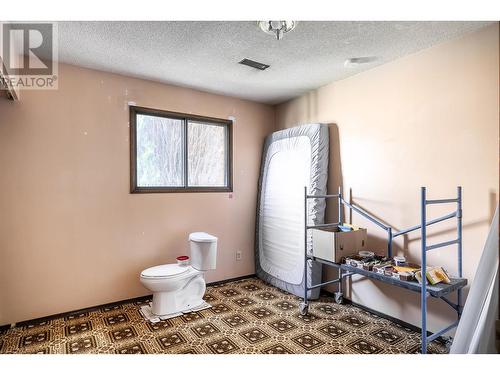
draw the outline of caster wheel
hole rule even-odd
[[[299,306],[299,310],[300,314],[304,316],[305,315],[307,315],[308,311],[308,305],[304,303],[300,303]]]
[[[342,304],[343,302],[343,293],[337,292],[336,292],[334,296],[335,300],[336,303],[338,304]]]

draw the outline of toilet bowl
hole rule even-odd
[[[175,314],[201,306],[205,303],[202,299],[206,289],[206,284],[203,276],[205,271],[215,269],[216,265],[217,242],[217,238],[205,232],[196,232],[189,235],[189,239],[191,255],[190,264],[188,264],[186,257],[179,257],[178,263],[160,265],[149,268],[141,272],[140,280],[143,285],[153,293],[152,313],[159,316]]]

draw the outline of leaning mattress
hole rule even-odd
[[[257,206],[256,239],[256,273],[259,278],[279,288],[298,296],[304,297],[305,250],[304,231],[304,187],[307,187],[308,194],[315,195],[326,194],[329,145],[328,126],[320,124],[308,124],[272,133],[266,139],[263,152],[259,183],[259,192]],[[325,199],[308,199],[307,225],[324,223]],[[321,264],[308,259],[307,270],[307,286],[321,283]],[[310,230],[307,237],[307,253],[312,254],[312,238]],[[308,298],[319,298],[319,288],[308,292]]]

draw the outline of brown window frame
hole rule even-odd
[[[189,192],[193,193],[212,192],[233,192],[233,121],[225,119],[181,113],[136,106],[129,106],[130,124],[130,193],[182,193]],[[184,135],[184,163],[183,167],[184,173],[184,187],[173,187],[161,186],[149,187],[137,186],[137,135],[136,118],[138,114],[183,120],[185,132]],[[188,186],[187,147],[187,125],[189,121],[200,122],[204,122],[227,127],[226,152],[227,156],[226,161],[226,171],[227,175],[226,182],[226,186],[221,187],[209,186],[198,186],[192,187]]]

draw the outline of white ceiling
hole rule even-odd
[[[342,79],[386,62],[476,30],[490,23],[482,22],[299,22],[296,28],[279,41],[259,29],[256,22],[190,22],[58,22],[59,46],[59,61],[80,66],[123,74],[272,104],[279,103],[336,80]],[[353,67],[344,67],[344,61],[349,57],[377,56],[377,60],[369,64]],[[271,65],[267,70],[261,71],[238,64],[244,57]]]

